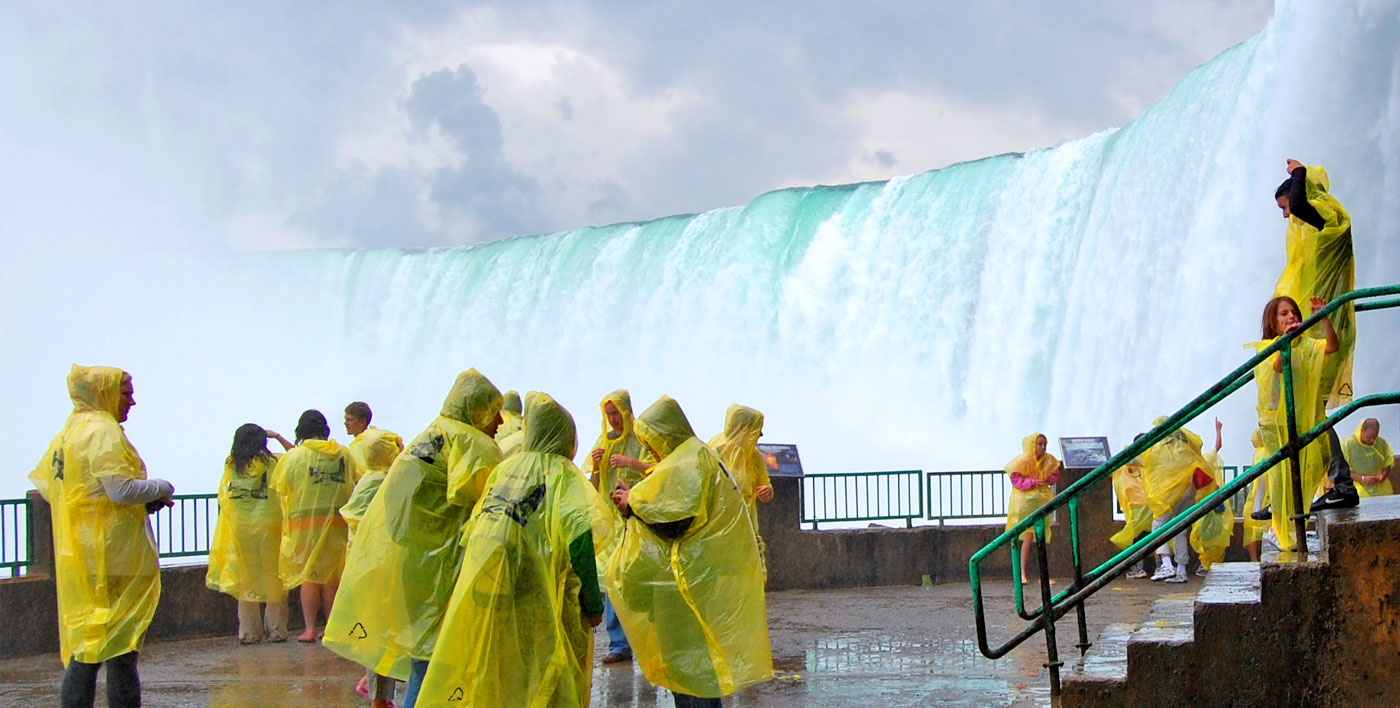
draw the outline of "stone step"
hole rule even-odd
[[[1062,676],[1062,689],[1059,708],[1126,708],[1127,642],[1137,625],[1129,623],[1113,623],[1104,627],[1092,646],[1080,660],[1071,664]]]
[[[1195,665],[1194,638],[1194,614],[1195,592],[1181,592],[1164,595],[1155,601],[1147,619],[1129,636],[1127,647],[1127,675],[1133,678],[1127,683],[1128,703],[1136,708],[1180,708],[1188,703],[1186,694]]]

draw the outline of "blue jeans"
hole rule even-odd
[[[722,708],[723,704],[721,698],[701,698],[678,693],[672,692],[676,708]]]
[[[430,662],[422,660],[412,659],[410,676],[406,688],[403,706],[405,708],[414,708],[418,694]]]
[[[630,657],[632,652],[617,615],[609,599],[605,595],[604,622],[609,639],[608,653],[618,653]]]

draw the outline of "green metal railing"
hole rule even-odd
[[[208,555],[218,515],[217,494],[173,495],[174,506],[159,511],[151,516],[152,530],[157,543],[160,558],[190,558]]]
[[[1297,505],[1290,517],[1294,521],[1297,543],[1306,550],[1306,514],[1302,513],[1303,493],[1299,471],[1299,452],[1353,412],[1367,407],[1400,403],[1400,392],[1374,394],[1355,399],[1301,434],[1297,430],[1291,361],[1293,340],[1336,311],[1354,302],[1356,312],[1400,307],[1400,285],[1356,290],[1336,299],[1304,321],[1301,327],[1285,334],[1102,465],[1088,473],[971,557],[968,565],[979,650],[990,659],[1000,658],[1038,632],[1045,633],[1052,696],[1060,693],[1059,661],[1055,635],[1055,621],[1075,610],[1081,656],[1089,646],[1084,601],[1218,505],[1244,491],[1249,483],[1286,459],[1290,461],[1292,493]],[[1253,369],[1276,353],[1281,356],[1287,438],[1279,450],[1228,481],[1224,485],[1095,568],[1084,571],[1079,532],[1080,494],[1091,486],[1111,479],[1113,472],[1253,380]],[[1013,579],[1016,613],[1030,623],[997,648],[989,645],[981,579],[981,563],[1004,546],[1010,549],[1013,573],[1019,574],[1020,556],[1018,538],[1027,531],[1032,531],[1039,565],[1040,606],[1027,612],[1022,584]],[[1052,595],[1045,538],[1047,518],[1061,507],[1068,507],[1074,577],[1068,589]],[[1274,513],[1285,513],[1275,505]]]
[[[34,557],[29,522],[29,508],[28,499],[0,499],[0,578],[16,577],[27,574]]]
[[[926,497],[929,501],[928,520],[942,523],[946,521],[980,519],[1005,519],[1011,484],[1008,476],[1003,469],[982,471],[931,472],[926,475]]]
[[[801,498],[799,502],[802,511],[801,524],[810,523],[815,530],[821,522],[904,521],[907,527],[912,527],[914,520],[925,517],[925,499],[921,482],[922,472],[917,470],[806,475],[800,482]]]

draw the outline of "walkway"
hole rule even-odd
[[[1050,706],[1043,640],[1033,639],[999,662],[988,661],[977,652],[967,585],[953,584],[930,587],[894,587],[820,591],[788,591],[769,594],[769,610],[776,679],[726,700],[728,708],[795,708],[803,706],[859,706],[863,708],[901,708],[917,706]],[[147,708],[197,707],[224,708],[362,707],[368,704],[352,692],[359,669],[316,645],[284,644],[241,647],[230,637],[148,645],[140,661]],[[48,656],[0,662],[0,705],[50,705],[55,702],[61,670],[56,656]],[[1196,591],[1201,583],[1195,578],[1186,587],[1125,580],[1094,597],[1089,612],[1091,641],[1106,623],[1142,621],[1155,598],[1170,591]],[[671,708],[671,697],[649,685],[631,663],[594,668],[593,706]],[[1011,585],[992,582],[985,587],[992,616],[1010,617]],[[1061,624],[1061,655],[1067,660],[1077,659],[1072,616]],[[993,637],[1007,636],[1006,626],[992,625]],[[601,630],[597,634],[600,657],[607,637]]]

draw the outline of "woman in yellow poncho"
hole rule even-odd
[[[741,494],[713,451],[697,438],[678,403],[665,395],[635,420],[636,435],[659,461],[634,488],[621,483],[611,498],[627,518],[623,539],[607,570],[609,593],[646,679],[675,693],[677,705],[720,706],[720,697],[772,678],[772,665],[759,554]]]
[[[502,420],[494,436],[499,446],[503,439],[523,429],[523,408],[520,394],[514,390],[509,390],[504,393],[502,409],[500,413]]]
[[[1376,418],[1368,418],[1361,423],[1354,435],[1343,441],[1343,450],[1353,472],[1353,479],[1358,482],[1357,491],[1362,496],[1385,496],[1394,494],[1392,482],[1389,478],[1394,466],[1393,452],[1387,441],[1379,436],[1380,424]]]
[[[344,564],[349,531],[338,510],[347,502],[358,479],[358,468],[348,449],[329,439],[329,426],[323,414],[313,409],[302,413],[296,428],[297,445],[280,459],[273,472],[273,489],[279,496],[282,509],[282,537],[280,547],[279,575],[286,590],[300,586],[300,597],[305,629],[297,641],[312,642],[316,637],[316,623],[323,604],[329,617]]]
[[[411,705],[428,665],[463,554],[461,534],[487,478],[502,458],[492,436],[499,426],[502,395],[486,377],[472,368],[458,375],[437,416],[395,459],[380,489],[365,512],[349,554],[340,598],[327,624],[324,646],[380,675],[409,682],[404,705]]]
[[[764,545],[759,530],[756,502],[769,502],[774,495],[767,467],[757,447],[757,443],[762,434],[764,415],[757,410],[734,403],[727,410],[724,431],[710,440],[708,445],[716,451],[738,486],[748,510],[760,553],[760,561],[764,558]]]
[[[588,456],[584,458],[583,470],[603,499],[607,499],[620,480],[630,487],[638,483],[654,461],[635,434],[633,413],[628,390],[620,389],[608,394],[599,404],[602,414],[602,430]],[[600,589],[604,594],[604,624],[609,637],[608,651],[601,660],[606,664],[618,663],[632,659],[632,651],[622,626],[606,594],[606,578],[599,572]],[[625,519],[609,502],[607,506],[614,531],[611,542],[597,546],[597,567],[606,568],[621,539]]]
[[[232,596],[238,601],[239,641],[244,644],[286,641],[286,592],[279,575],[279,552],[281,537],[281,508],[270,479],[279,458],[267,450],[267,439],[276,438],[287,450],[293,446],[279,434],[248,422],[237,429],[218,489],[219,517],[210,547],[206,584],[209,588]]]
[[[1328,319],[1318,323],[1324,334],[1323,340],[1301,337],[1293,341],[1291,358],[1297,432],[1302,433],[1317,425],[1322,415],[1322,406],[1315,403],[1324,393],[1321,386],[1326,357],[1336,352],[1339,346],[1336,334]],[[1254,373],[1258,391],[1257,409],[1265,457],[1273,455],[1288,439],[1281,356],[1277,353],[1255,366]],[[1273,510],[1260,513],[1265,518],[1272,517],[1272,528],[1280,550],[1294,551],[1300,548],[1295,538],[1294,521],[1288,517],[1296,511],[1291,479],[1291,462],[1285,460],[1268,471],[1268,492]],[[1291,297],[1279,296],[1270,300],[1264,308],[1261,325],[1263,340],[1246,345],[1261,351],[1282,335],[1298,327],[1302,320],[1301,310]],[[1302,513],[1310,513],[1312,493],[1317,488],[1325,473],[1330,453],[1325,439],[1318,439],[1300,451],[1300,475],[1303,493]],[[1315,298],[1312,304],[1315,310],[1324,306],[1325,302]]]
[[[73,367],[66,379],[73,410],[28,478],[51,507],[59,628],[60,657],[66,668],[61,689],[65,705],[93,705],[98,669],[106,665],[109,703],[114,706],[139,706],[141,695],[137,666],[138,653],[160,597],[161,587],[156,545],[147,520],[147,512],[169,505],[173,488],[168,481],[147,478],[145,465],[121,426],[135,402],[132,379],[125,371],[108,367]]]
[[[1048,440],[1044,434],[1034,433],[1022,439],[1023,452],[1011,460],[1005,468],[1013,487],[1008,505],[1007,531],[1013,527],[1053,498],[1055,486],[1059,479],[1062,468],[1058,460],[1047,452]],[[1021,583],[1029,582],[1027,568],[1031,544],[1034,538],[1034,529],[1029,529],[1022,534],[1021,567]],[[1053,517],[1046,521],[1045,542],[1050,543]]]
[[[590,703],[593,629],[603,619],[602,597],[597,585],[593,546],[607,544],[612,533],[609,510],[572,461],[577,445],[575,425],[569,413],[546,394],[530,393],[524,421],[525,438],[522,451],[498,465],[487,480],[486,488],[465,531],[466,554],[443,620],[442,631],[415,705],[419,708],[512,705],[524,706],[583,707]]]

